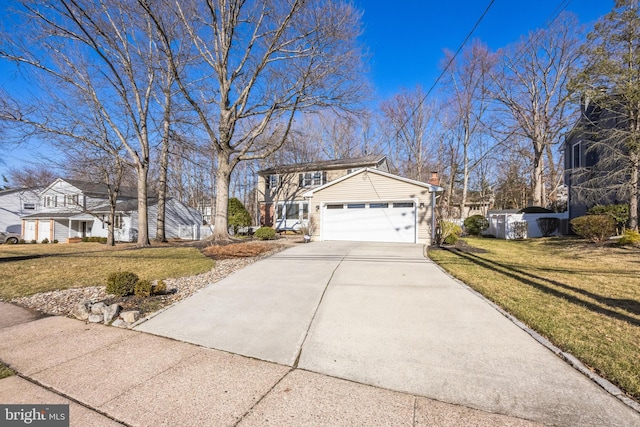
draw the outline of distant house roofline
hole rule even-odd
[[[264,176],[273,174],[284,173],[304,172],[326,170],[352,168],[377,167],[386,161],[386,155],[372,155],[355,158],[339,159],[318,161],[302,163],[279,165],[258,171],[258,175]]]
[[[109,194],[107,186],[105,183],[94,183],[86,181],[72,179],[58,178],[39,193],[42,194],[54,186],[57,182],[66,182],[79,190],[86,195],[93,195],[106,196]],[[137,198],[137,188],[133,187],[121,186],[118,192],[118,198],[122,197],[125,198]],[[157,196],[154,194],[149,194],[148,197],[153,198]]]

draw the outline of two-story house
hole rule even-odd
[[[344,176],[358,169],[369,167],[388,171],[386,156],[382,155],[355,158],[282,165],[258,171],[258,191],[260,214],[260,225],[272,226],[277,230],[297,230],[309,220],[309,201],[302,195],[307,191],[321,186]]]
[[[435,184],[419,182],[389,173],[385,156],[368,156],[363,158],[326,161],[276,167],[259,171],[259,185],[261,224],[272,226],[279,230],[297,229],[307,225],[312,238],[318,240],[337,240],[424,243],[428,244],[434,239],[436,194],[443,190]]]
[[[80,237],[107,237],[110,206],[108,189],[105,184],[93,183],[74,180],[59,179],[40,192],[38,212],[22,218],[22,236],[27,241],[41,241],[46,238],[51,241],[67,242],[69,238]],[[167,199],[165,210],[165,233],[167,238],[199,239],[202,216],[198,211],[185,205],[174,199]],[[136,241],[138,228],[137,193],[135,188],[123,187],[119,191],[116,205],[114,223],[114,237],[116,241]],[[149,235],[152,240],[156,236],[157,201],[150,197],[148,207],[148,220]]]
[[[630,159],[624,139],[626,118],[611,108],[602,108],[585,98],[582,103],[580,118],[565,140],[563,148],[564,152],[565,184],[567,188],[569,219],[585,215],[591,206],[629,203]]]

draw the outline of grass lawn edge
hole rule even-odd
[[[433,262],[435,266],[448,276],[467,290],[480,298],[530,336],[569,365],[595,383],[611,395],[640,414],[640,403],[630,397],[620,388],[611,382],[599,375],[570,353],[562,350],[545,337],[535,330],[528,326],[523,322],[479,291],[454,276],[443,267],[429,257],[428,248],[425,251],[425,257]],[[439,248],[439,250],[450,250],[447,248]]]

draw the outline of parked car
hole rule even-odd
[[[7,232],[0,232],[0,244],[8,243],[17,244],[21,238],[22,237],[18,234]]]

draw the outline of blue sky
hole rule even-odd
[[[455,51],[465,38],[489,4],[490,0],[354,0],[355,5],[364,11],[362,41],[369,53],[370,78],[375,88],[378,99],[388,98],[403,88],[411,89],[420,84],[425,91],[431,87],[439,74],[444,49]],[[491,49],[496,50],[518,40],[520,36],[538,28],[544,27],[548,20],[561,7],[576,14],[581,23],[589,25],[612,9],[615,0],[496,0],[472,37],[486,42]],[[42,157],[39,153],[48,151],[43,144],[26,147],[12,147],[0,144],[0,175],[5,174],[9,167],[29,164]],[[17,83],[9,73],[10,68],[0,60],[0,84],[9,85]]]
[[[445,48],[454,51],[459,47],[489,4],[491,0],[398,0],[394,1],[372,0],[355,0],[355,4],[364,11],[362,40],[369,48],[371,79],[377,90],[378,97],[386,98],[404,88],[411,89],[419,84],[427,91],[440,73],[439,65]],[[518,40],[520,36],[544,26],[553,12],[566,5],[566,9],[576,14],[581,23],[590,25],[613,8],[614,0],[496,0],[472,37],[483,40],[493,51]]]

